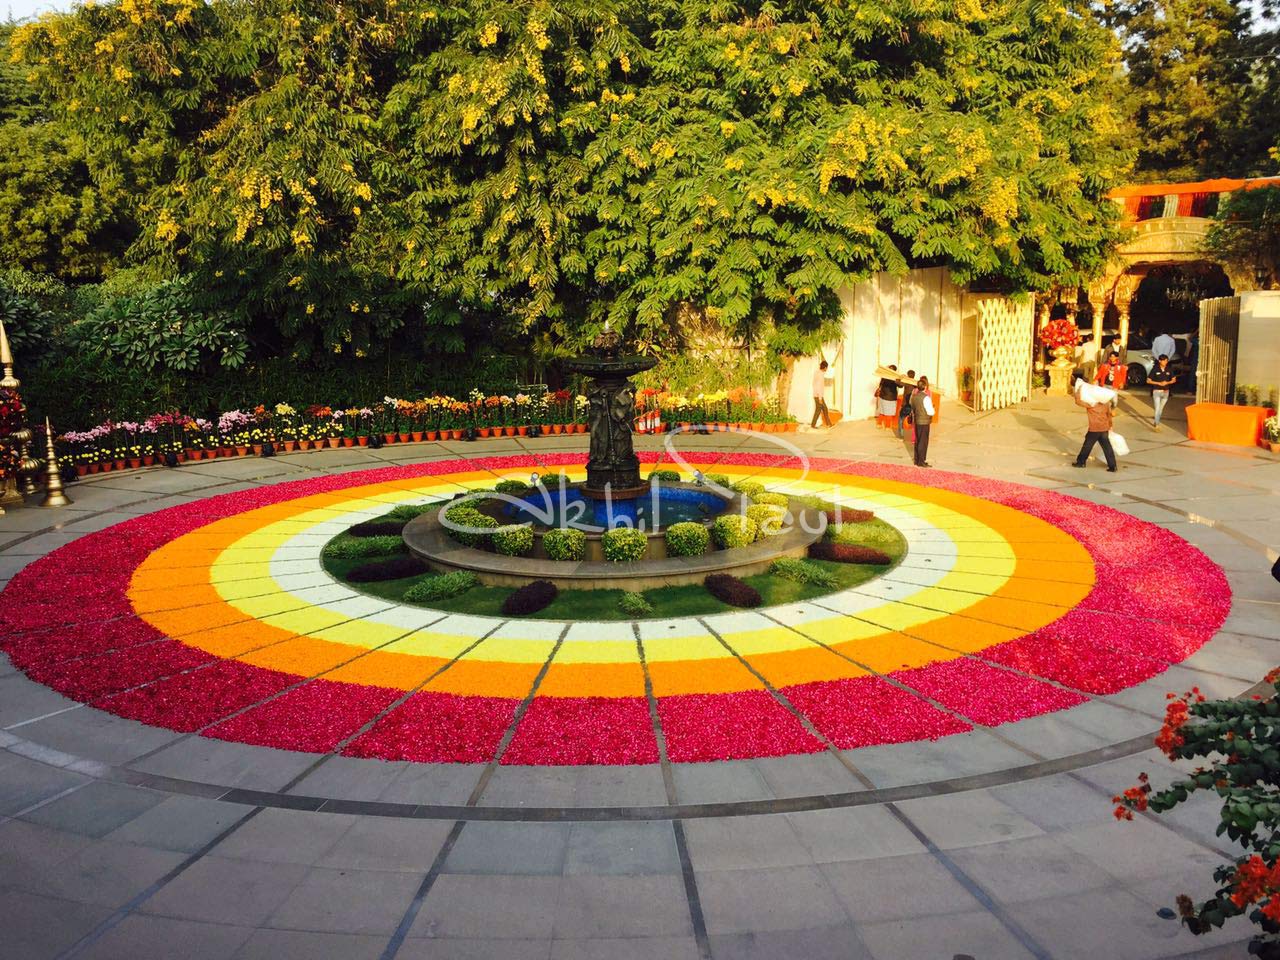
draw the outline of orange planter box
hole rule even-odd
[[[1271,408],[1213,403],[1195,403],[1186,408],[1189,439],[1207,442],[1251,447],[1261,444],[1264,420],[1276,412]]]

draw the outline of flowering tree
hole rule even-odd
[[[1197,905],[1188,895],[1177,896],[1178,913],[1191,933],[1202,934],[1222,926],[1228,918],[1246,915],[1262,928],[1249,951],[1265,960],[1280,959],[1280,698],[1280,667],[1265,678],[1275,691],[1265,698],[1208,701],[1196,688],[1180,697],[1170,694],[1164,723],[1155,743],[1171,760],[1205,759],[1210,762],[1161,790],[1153,789],[1145,772],[1137,784],[1115,798],[1117,819],[1133,819],[1134,812],[1162,813],[1177,806],[1199,791],[1215,791],[1223,802],[1219,832],[1242,845],[1244,853],[1233,862],[1216,868],[1214,877],[1220,887],[1212,897]]]

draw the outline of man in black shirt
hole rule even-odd
[[[897,436],[900,440],[904,438],[904,421],[911,413],[912,408],[910,402],[911,397],[916,388],[914,370],[908,370],[906,376],[908,381],[903,385],[902,398],[902,404],[898,415]]]
[[[1148,383],[1152,388],[1152,392],[1154,412],[1154,429],[1159,432],[1161,416],[1168,399],[1173,384],[1177,378],[1169,368],[1169,357],[1162,353],[1157,359],[1156,364],[1148,375]]]

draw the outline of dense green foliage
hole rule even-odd
[[[635,562],[643,559],[646,553],[648,540],[646,534],[642,531],[630,528],[621,527],[608,530],[601,536],[601,546],[605,560],[613,562]]]
[[[384,536],[358,537],[343,533],[329,542],[324,549],[324,556],[336,559],[351,559],[387,556],[405,549],[402,538],[398,536]]]
[[[474,573],[460,570],[444,574],[428,576],[421,579],[403,593],[403,600],[412,603],[430,603],[458,596],[477,586],[480,582]]]
[[[710,534],[703,524],[691,521],[682,521],[667,527],[664,533],[667,556],[675,557],[699,556],[706,552],[710,539]]]
[[[619,610],[628,617],[647,617],[654,613],[653,606],[643,593],[633,592],[622,592],[618,602]]]
[[[792,557],[783,557],[773,562],[770,567],[770,573],[788,580],[830,588],[837,584],[837,578],[819,563]]]
[[[778,534],[780,532],[787,513],[786,508],[771,504],[754,504],[746,508],[745,514],[747,518],[755,524],[757,537],[761,539]]]
[[[446,533],[462,546],[475,547],[483,547],[489,544],[491,535],[485,531],[499,527],[498,522],[491,517],[483,514],[469,502],[448,509],[444,515]]]
[[[419,380],[458,368],[445,358],[505,343],[527,371],[554,362],[610,320],[654,353],[671,351],[688,330],[723,331],[725,345],[759,345],[763,380],[782,354],[809,352],[840,312],[834,290],[873,271],[946,263],[956,276],[1025,289],[1074,281],[1097,266],[1113,234],[1114,209],[1101,196],[1124,172],[1120,122],[1109,103],[1119,48],[1082,0],[1007,0],[997,5],[960,0],[878,7],[696,0],[674,3],[381,0],[356,5],[327,0],[114,0],[20,26],[5,41],[14,58],[0,80],[0,137],[10,145],[0,171],[0,245],[13,262],[75,280],[106,278],[98,319],[140,329],[106,338],[109,363],[159,378],[215,380],[226,390],[295,368],[304,380],[335,365],[358,371],[362,392],[333,392],[324,402],[371,400],[370,383],[393,383],[388,343]],[[182,322],[165,322],[177,297]]]
[[[548,559],[559,561],[580,561],[585,557],[586,537],[583,531],[566,528],[549,529],[543,536],[543,547]]]
[[[1280,154],[1280,29],[1267,17],[1277,11],[1273,2],[1252,3],[1247,0],[1117,0],[1103,6],[1105,20],[1115,28],[1122,40],[1127,71],[1127,107],[1138,148],[1136,174],[1139,179],[1178,180],[1275,173]]]
[[[512,525],[497,529],[492,535],[492,541],[495,552],[509,556],[525,556],[532,551],[534,540],[532,529],[527,525]]]
[[[710,535],[716,546],[722,549],[731,549],[749,545],[756,540],[758,532],[757,524],[752,518],[738,514],[728,514],[716,518],[711,524]]]
[[[1266,187],[1234,193],[1223,201],[1206,238],[1205,248],[1221,262],[1238,267],[1257,281],[1261,289],[1280,289],[1280,187]]]

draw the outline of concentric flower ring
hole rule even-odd
[[[400,760],[526,764],[653,763],[664,749],[673,762],[785,755],[937,737],[1063,709],[1141,682],[1184,659],[1215,634],[1231,605],[1222,571],[1189,543],[1163,529],[1093,503],[1006,482],[843,461],[812,461],[805,471],[793,457],[701,454],[690,465],[872,509],[903,532],[909,547],[903,562],[874,581],[811,601],[712,616],[616,623],[511,620],[444,613],[363,596],[330,578],[320,566],[320,549],[336,533],[401,503],[420,503],[539,469],[582,473],[581,455],[481,458],[379,469],[236,492],[154,513],[84,537],[29,566],[0,595],[3,648],[27,675],[98,709],[171,729],[270,747]]]

